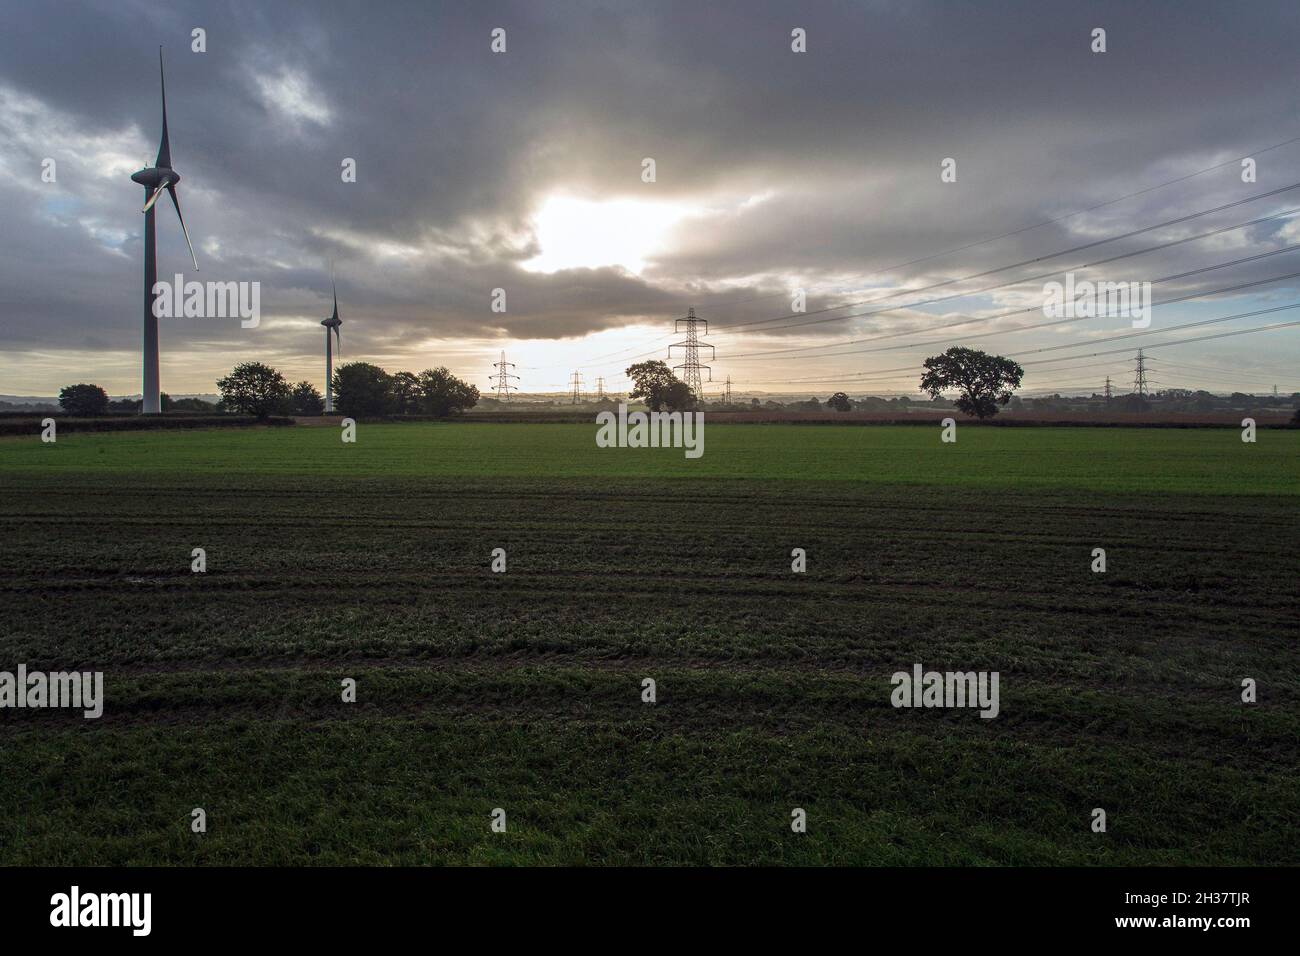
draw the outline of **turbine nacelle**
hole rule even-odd
[[[142,169],[131,175],[132,181],[149,189],[167,188],[176,184],[181,180],[181,176],[169,167],[159,167],[155,166]]]

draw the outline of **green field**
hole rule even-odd
[[[34,437],[0,440],[0,670],[103,670],[107,701],[99,721],[60,710],[0,710],[0,864],[279,863],[1300,864],[1300,431],[1264,430],[1252,446],[1234,429],[960,428],[952,446],[933,427],[707,426],[704,458],[687,462],[680,450],[596,449],[592,425],[362,425],[352,446],[331,427],[67,434],[51,446]],[[920,661],[926,669],[999,671],[1002,713],[892,708],[889,676]],[[1242,678],[1258,680],[1259,703],[1240,702]],[[808,573],[790,572],[791,548],[807,549]],[[340,702],[340,679],[358,681],[358,703]],[[206,548],[208,572],[190,573],[191,548]],[[190,810],[206,809],[208,833],[190,833]],[[1107,573],[1090,572],[1092,548],[1107,549]],[[492,548],[507,550],[507,573],[490,572]],[[790,831],[793,807],[808,811],[807,833]],[[1107,810],[1107,833],[1090,831],[1092,808]],[[644,677],[657,681],[658,703],[641,702]],[[507,833],[488,828],[495,807],[507,810]]]
[[[1300,431],[1264,430],[1254,445],[1242,443],[1237,429],[995,428],[960,425],[956,443],[940,443],[938,426],[711,425],[706,428],[705,455],[688,461],[681,449],[597,449],[594,424],[440,424],[361,425],[356,444],[343,444],[336,428],[267,428],[230,435],[217,430],[74,434],[48,446],[36,441],[0,440],[0,475],[26,470],[52,477],[67,473],[136,473],[144,465],[152,475],[223,474],[333,478],[690,478],[775,479],[1004,488],[1008,486],[1106,491],[1198,492],[1228,494],[1300,494]]]

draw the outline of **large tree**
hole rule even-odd
[[[267,419],[271,414],[282,413],[287,409],[291,391],[281,372],[261,362],[246,362],[235,366],[231,373],[219,380],[216,384],[222,395],[222,407],[229,411],[253,415],[260,419]]]
[[[418,377],[422,410],[427,414],[443,417],[458,413],[477,404],[480,394],[476,386],[471,385],[456,377],[445,366],[423,371]]]
[[[383,369],[370,363],[352,362],[341,366],[334,371],[333,386],[336,407],[343,414],[350,417],[387,415],[393,412],[394,406],[392,391],[392,377]]]
[[[294,415],[311,416],[321,415],[324,410],[324,401],[319,391],[311,382],[304,380],[293,386],[290,399],[290,405]]]
[[[1011,398],[1012,390],[1019,387],[1023,376],[1022,367],[1010,359],[967,348],[953,347],[938,356],[928,358],[924,363],[925,372],[921,379],[920,388],[937,400],[945,391],[958,390],[959,396],[955,403],[959,410],[982,419],[996,415],[1000,405],[1005,405]]]
[[[395,411],[400,414],[411,414],[419,412],[422,402],[422,391],[419,377],[410,371],[401,371],[392,375],[391,388]]]
[[[826,405],[835,410],[841,412],[849,412],[852,408],[852,404],[845,392],[836,392],[827,400]]]
[[[636,364],[626,369],[626,374],[635,384],[629,396],[633,399],[643,399],[651,411],[659,411],[665,407],[672,411],[693,409],[695,404],[694,396],[688,386],[674,375],[665,362],[656,360]]]
[[[109,395],[98,385],[82,383],[63,387],[60,392],[59,403],[65,413],[77,416],[98,416],[106,413],[109,408]]]

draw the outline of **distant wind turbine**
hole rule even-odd
[[[146,200],[143,210],[145,221],[143,364],[143,414],[160,414],[159,339],[159,325],[153,307],[155,297],[153,291],[157,280],[155,220],[154,207],[164,189],[168,192],[179,219],[196,271],[198,266],[181,211],[175,186],[182,177],[172,168],[168,133],[162,51],[161,46],[159,51],[160,81],[162,96],[162,128],[159,151],[154,166],[145,168],[131,175],[131,179],[146,189]]]
[[[337,293],[335,281],[332,276],[332,284],[334,304],[333,313],[330,317],[321,321],[321,325],[326,326],[326,374],[325,413],[334,412],[332,382],[333,348],[334,342],[331,341],[331,330],[339,346],[339,350],[341,355],[341,341],[339,328],[342,323],[338,315]]]

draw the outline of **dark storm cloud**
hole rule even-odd
[[[375,4],[6,4],[0,17],[0,125],[15,134],[0,144],[0,292],[5,350],[133,346],[139,330],[140,191],[124,178],[157,149],[156,46],[167,47],[172,140],[183,202],[207,277],[260,280],[270,315],[321,314],[331,258],[351,304],[369,320],[348,329],[356,339],[397,350],[405,337],[567,337],[641,319],[668,320],[692,301],[726,321],[780,314],[783,298],[735,303],[801,279],[811,287],[917,285],[1030,257],[1300,180],[1300,144],[1259,156],[1259,184],[1244,187],[1234,166],[1085,215],[901,269],[888,267],[1020,228],[1300,135],[1294,62],[1300,32],[1295,3],[643,3]],[[539,275],[519,266],[538,251],[528,221],[544,196],[559,191],[594,199],[669,199],[703,207],[639,277],[611,268]],[[1237,247],[1207,245],[1133,266],[1145,279],[1234,257]],[[161,275],[187,262],[170,210],[159,216]],[[193,336],[215,350],[248,347],[234,328]],[[286,328],[270,325],[259,347],[302,351]],[[40,159],[60,159],[58,196],[39,186]],[[1264,214],[1286,199],[1207,219],[1204,228]],[[135,164],[110,180],[94,164],[123,154]],[[509,53],[489,53],[489,30],[507,28]],[[493,287],[510,291],[506,315],[487,310]],[[790,29],[807,29],[809,53],[790,53]],[[189,52],[190,29],[207,29],[208,53]],[[958,183],[938,182],[943,157],[957,159]],[[1090,30],[1107,29],[1108,53],[1089,52]],[[357,159],[358,183],[340,182],[342,158]],[[641,158],[656,158],[658,182],[641,183]],[[835,336],[847,330],[830,324],[797,332]],[[851,299],[819,292],[814,305]],[[1120,249],[1154,243],[1140,236]]]

